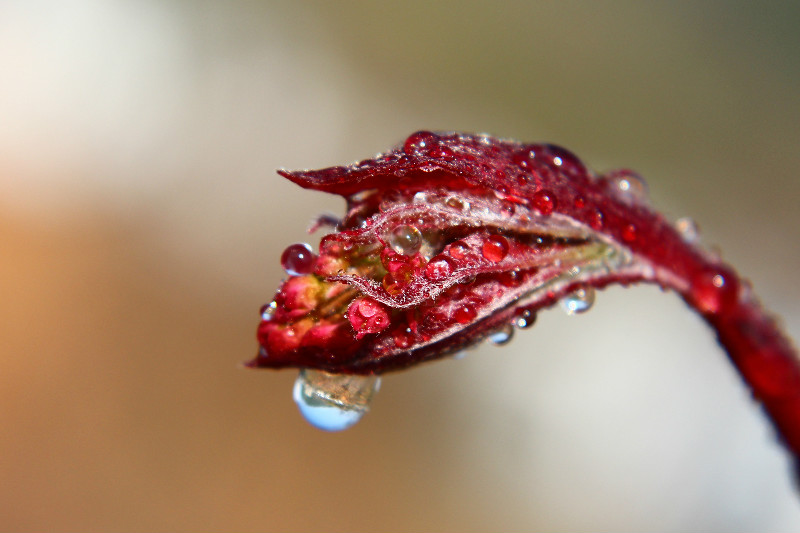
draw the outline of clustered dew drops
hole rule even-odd
[[[517,225],[530,223],[532,217],[558,219],[557,208],[580,210],[577,218],[597,231],[608,225],[623,242],[633,245],[641,242],[647,235],[632,222],[617,224],[613,209],[607,215],[592,203],[592,198],[583,194],[574,197],[546,184],[555,166],[563,175],[580,175],[586,172],[579,160],[566,151],[550,144],[534,148],[524,147],[509,157],[524,171],[518,174],[482,163],[478,167],[485,176],[517,183],[523,190],[526,202],[521,203],[513,187],[495,187],[493,195],[464,198],[441,187],[430,190],[399,189],[395,190],[370,189],[348,195],[351,204],[367,203],[389,217],[401,212],[404,205],[428,204],[445,211],[449,221],[459,215],[488,218],[494,223],[484,226],[469,224],[470,237],[457,233],[444,239],[436,233],[438,220],[417,215],[394,218],[392,224],[383,227],[378,238],[382,247],[379,257],[366,257],[357,259],[372,268],[374,289],[385,291],[374,298],[363,295],[351,300],[342,316],[349,322],[347,333],[356,332],[356,342],[370,335],[383,334],[381,349],[398,349],[410,356],[420,340],[426,340],[444,322],[468,325],[486,317],[482,299],[460,298],[476,280],[476,274],[466,272],[472,264],[494,273],[486,278],[498,287],[517,287],[532,276],[518,268],[509,270],[534,242],[498,225],[498,217]],[[380,385],[380,376],[334,373],[304,367],[294,383],[293,398],[309,424],[326,431],[339,431],[351,427],[363,417]],[[279,262],[290,277],[309,276],[305,279],[290,279],[292,310],[305,311],[306,302],[327,299],[328,312],[344,293],[318,291],[330,266],[330,249],[320,248],[321,262],[308,243],[295,243],[285,249]],[[460,295],[452,306],[445,297],[427,315],[407,318],[385,302],[385,294],[398,300],[421,284],[415,275],[437,284],[455,275],[458,285],[447,289]],[[727,281],[725,271],[704,272],[693,294],[707,312],[716,312],[736,299],[737,287]],[[308,340],[314,342],[340,327],[327,314],[299,320],[298,325],[281,328],[281,324],[266,324],[269,334],[290,344]],[[641,176],[623,169],[609,174],[598,181],[627,205],[647,201],[647,186]],[[416,158],[450,158],[455,154],[437,134],[421,131],[409,136],[398,155],[404,160]],[[516,330],[532,328],[536,320],[536,311],[521,309],[500,324],[485,325],[481,337],[499,347],[511,342]],[[564,296],[559,302],[568,315],[583,313],[592,307],[596,295],[593,287],[581,287]],[[345,228],[366,228],[370,210],[352,211]],[[690,219],[681,219],[674,225],[685,240],[696,240],[696,227]],[[278,305],[273,301],[261,308],[262,321],[274,321]],[[581,271],[575,266],[564,282],[571,283]],[[345,241],[341,249],[349,253],[355,244]],[[545,250],[548,245],[540,236],[537,250]],[[407,170],[400,168],[394,174],[401,179]],[[492,142],[488,137],[480,141],[488,147]],[[269,356],[263,346],[259,357]],[[557,258],[553,264],[560,268],[562,260]],[[565,238],[565,247],[575,245]],[[326,223],[339,224],[332,219]]]

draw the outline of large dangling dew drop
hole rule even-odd
[[[317,370],[302,369],[294,385],[293,397],[305,419],[316,428],[332,432],[347,429],[359,421],[369,410],[372,398],[380,387],[380,377],[373,375],[369,376],[342,374],[335,374]]]
[[[409,225],[399,225],[393,229],[389,237],[389,244],[396,253],[407,256],[411,256],[415,254],[419,251],[422,244],[423,238],[421,233],[417,227]]]
[[[595,290],[591,287],[587,287],[585,288],[577,289],[562,299],[561,304],[565,312],[569,315],[573,315],[583,313],[589,310],[593,305],[595,298]]]
[[[496,346],[502,346],[509,343],[513,339],[514,329],[511,324],[506,324],[488,335],[489,341]]]

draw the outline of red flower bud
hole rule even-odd
[[[328,429],[346,428],[361,416],[378,385],[377,380],[339,374],[378,374],[452,354],[487,338],[502,344],[511,339],[512,324],[524,329],[534,323],[536,311],[562,301],[570,314],[587,310],[594,298],[594,289],[613,283],[652,282],[676,291],[716,329],[718,337],[790,449],[800,457],[800,367],[793,347],[733,270],[697,245],[694,225],[683,220],[675,228],[646,204],[647,187],[639,175],[627,169],[596,176],[567,150],[548,144],[524,144],[477,135],[416,132],[399,147],[373,159],[317,171],[279,172],[303,187],[345,196],[348,210],[342,221],[322,216],[312,226],[335,225],[337,230],[322,239],[317,256],[305,245],[293,245],[282,255],[282,263],[290,277],[263,311],[258,333],[260,350],[250,367],[303,367],[294,395],[306,414]]]

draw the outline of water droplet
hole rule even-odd
[[[509,343],[513,337],[514,331],[514,327],[510,324],[506,324],[488,335],[488,338],[491,343],[497,346],[501,346]]]
[[[416,254],[419,250],[422,244],[422,234],[415,226],[407,225],[399,225],[393,229],[389,237],[389,243],[395,252],[408,256]]]
[[[465,324],[470,322],[474,320],[477,315],[475,308],[469,305],[464,305],[457,308],[456,309],[453,315],[453,317],[458,323]]]
[[[593,230],[599,231],[603,227],[604,223],[604,216],[603,212],[596,208],[591,214],[589,218],[589,223]]]
[[[523,310],[514,320],[514,325],[521,329],[527,329],[533,326],[536,320],[536,314],[529,310]]]
[[[482,253],[485,258],[493,262],[499,262],[505,258],[508,253],[509,247],[508,241],[503,236],[497,235],[491,235],[484,243],[482,247]]]
[[[387,273],[382,280],[382,285],[385,291],[391,296],[395,296],[401,293],[408,284],[412,276],[413,272],[409,266],[405,265],[397,269],[396,271]]]
[[[514,204],[510,203],[503,203],[500,209],[500,213],[503,217],[508,218],[512,217],[516,210]]]
[[[527,168],[531,165],[531,161],[535,160],[536,154],[535,150],[531,147],[525,147],[515,152],[512,156],[512,161],[519,166],[523,168]]]
[[[506,271],[502,272],[497,275],[497,279],[503,286],[508,287],[512,287],[516,285],[521,281],[522,277],[522,273],[517,269]]]
[[[627,224],[622,230],[622,240],[629,243],[634,242],[637,238],[637,230],[636,226],[632,224]]]
[[[738,304],[739,284],[736,275],[726,267],[720,266],[713,270],[702,272],[696,276],[693,281],[692,292],[697,305],[701,311],[709,313],[717,313]]]
[[[407,348],[413,344],[413,334],[410,328],[406,327],[407,328],[396,331],[393,335],[393,339],[397,348],[403,349]]]
[[[273,301],[269,303],[262,306],[260,312],[262,321],[268,321],[272,319],[276,311],[277,307],[277,302]]]
[[[293,397],[305,419],[313,426],[326,431],[339,431],[349,428],[361,419],[365,413],[369,411],[371,400],[380,387],[380,377],[342,374],[335,374],[317,370],[302,369],[294,385]]]
[[[462,212],[469,210],[470,206],[469,202],[460,198],[453,196],[446,198],[445,205]]]
[[[428,152],[428,157],[441,158],[450,158],[455,155],[453,151],[449,148],[445,146],[439,146],[431,148]]]
[[[697,242],[699,235],[699,229],[695,221],[691,218],[687,217],[683,217],[678,219],[675,223],[675,228],[685,242],[692,243]]]
[[[396,190],[390,190],[382,194],[381,200],[379,206],[380,211],[384,212],[389,210],[397,206],[398,204],[403,202],[405,197],[400,191]]]
[[[544,216],[550,215],[556,207],[557,202],[554,195],[550,192],[546,190],[540,190],[533,194],[533,206]]]
[[[573,153],[557,145],[549,144],[546,147],[546,151],[551,155],[553,164],[554,166],[562,171],[574,176],[586,174],[586,170],[583,164]]]
[[[640,202],[646,201],[648,196],[648,187],[643,177],[636,173],[627,169],[612,172],[605,177],[610,187],[622,198],[629,201]]]
[[[378,192],[378,189],[370,189],[366,190],[360,191],[349,196],[348,199],[351,203],[361,203],[367,199],[371,196]]]
[[[468,245],[462,241],[456,241],[449,246],[448,251],[449,255],[456,260],[460,260],[464,258],[467,254],[469,250]]]
[[[313,272],[317,257],[313,252],[311,246],[305,243],[298,243],[288,246],[282,254],[280,261],[283,268],[288,275],[293,276],[307,275]]]
[[[427,265],[425,269],[425,277],[432,281],[441,281],[447,278],[452,272],[452,266],[448,258],[440,256],[432,259]]]
[[[414,194],[412,198],[412,203],[417,204],[421,204],[436,203],[437,201],[441,201],[440,195],[434,192],[419,191]]]
[[[583,197],[579,196],[574,199],[574,207],[577,209],[582,209],[585,205],[585,200]]]
[[[592,306],[595,299],[595,291],[593,287],[588,287],[575,290],[561,300],[561,304],[565,312],[569,315],[579,314],[588,311]]]
[[[418,131],[408,137],[404,144],[403,151],[409,155],[426,155],[430,150],[438,147],[438,137],[433,133],[429,131]]]

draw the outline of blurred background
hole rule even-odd
[[[565,145],[598,171],[626,165],[648,177],[653,204],[673,218],[691,214],[708,246],[719,246],[795,339],[800,338],[800,249],[800,32],[800,4],[732,2],[287,2],[152,0],[0,1],[0,529],[7,531],[460,531],[618,530],[796,531],[800,526],[800,501],[791,480],[788,458],[706,326],[674,295],[645,287],[605,290],[589,314],[570,318],[554,308],[502,350],[485,345],[462,360],[442,362],[387,376],[370,414],[344,434],[320,433],[303,421],[290,397],[295,372],[245,371],[238,364],[254,355],[258,311],[283,278],[277,258],[286,244],[306,240],[307,221],[322,211],[342,212],[343,200],[300,189],[275,175],[275,168],[311,168],[347,163],[389,148],[417,129],[462,130]]]

